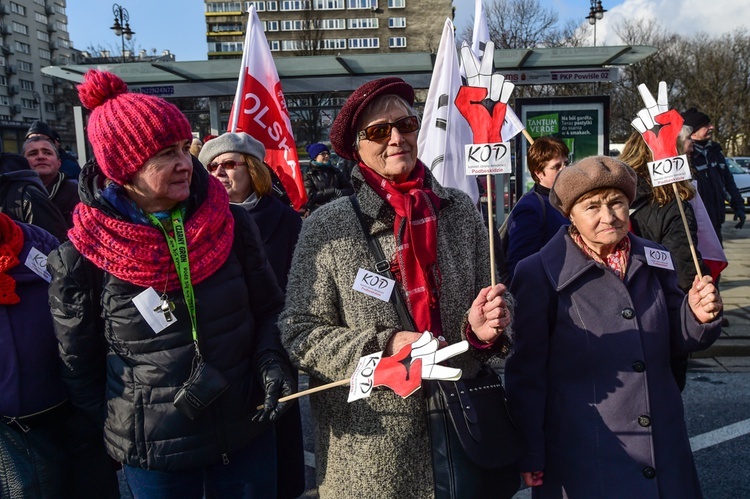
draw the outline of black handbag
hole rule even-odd
[[[423,381],[422,385],[427,403],[427,424],[431,442],[432,462],[436,499],[511,498],[518,490],[521,484],[518,463],[526,451],[526,443],[515,426],[508,411],[502,380],[490,367],[484,365],[477,377],[455,381]],[[356,197],[352,195],[350,200],[362,226],[369,248],[377,260],[376,269],[381,274],[393,279],[390,267],[377,240],[369,233]],[[391,298],[403,326],[415,330],[412,319],[397,287]]]
[[[485,366],[476,378],[463,378],[457,382],[443,381],[424,381],[423,386],[427,402],[428,430],[430,435],[436,498],[511,498],[520,487],[520,476],[518,462],[526,451],[526,444],[513,422],[508,411],[502,380],[491,368]]]

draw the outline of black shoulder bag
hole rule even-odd
[[[431,442],[432,462],[436,499],[510,498],[519,490],[520,480],[518,462],[526,451],[526,445],[510,417],[501,378],[489,366],[484,366],[476,378],[462,379],[456,382],[426,380],[422,382],[427,406],[427,424]],[[356,197],[352,195],[350,199],[361,225],[370,250],[377,260],[376,269],[380,274],[393,279],[389,263],[376,239],[369,233]],[[391,300],[396,308],[403,327],[416,330],[399,289],[395,287]]]

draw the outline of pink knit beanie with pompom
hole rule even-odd
[[[121,185],[128,184],[135,173],[140,170],[147,160],[163,149],[181,140],[192,140],[191,126],[183,113],[174,105],[160,98],[142,94],[129,92],[126,84],[117,76],[109,72],[90,70],[85,74],[83,82],[77,87],[80,101],[91,113],[87,127],[87,134],[98,164],[106,176]]]

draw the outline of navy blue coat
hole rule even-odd
[[[48,283],[24,264],[29,253],[34,247],[46,256],[59,245],[58,240],[37,226],[16,222],[23,232],[24,243],[18,258],[21,263],[9,270],[8,275],[16,281],[16,292],[20,298],[20,303],[13,305],[0,305],[0,392],[0,414],[8,416],[21,416],[33,414],[55,406],[67,398],[60,371],[60,364],[52,318],[48,304]]]
[[[510,277],[513,277],[517,265],[522,259],[539,251],[555,234],[561,226],[569,224],[568,220],[556,209],[550,204],[549,197],[550,190],[538,184],[534,184],[533,191],[538,192],[542,197],[546,206],[543,208],[538,197],[531,191],[522,197],[511,211],[508,229],[508,245],[506,255],[506,261]]]
[[[516,300],[514,320],[516,334],[514,351],[507,361],[505,373],[508,397],[515,419],[529,443],[529,452],[521,463],[521,471],[544,471],[543,485],[534,489],[534,497],[572,497],[701,498],[684,420],[683,404],[669,364],[670,352],[689,352],[707,348],[720,334],[719,316],[709,324],[698,324],[688,306],[685,294],[677,287],[675,272],[653,268],[646,263],[644,247],[663,247],[631,235],[631,253],[624,281],[584,255],[567,233],[563,227],[540,252],[520,262],[510,288]]]

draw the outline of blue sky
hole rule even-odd
[[[605,43],[609,45],[618,44],[613,28],[623,18],[657,19],[670,31],[685,35],[702,30],[712,35],[718,35],[742,26],[750,16],[750,1],[740,0],[603,0],[603,7],[609,11],[597,25],[597,44]],[[178,61],[206,60],[206,40],[203,2],[199,0],[123,0],[120,4],[129,11],[131,29],[136,33],[134,37],[136,51],[145,48],[150,54],[154,48],[159,53],[166,49],[175,54]],[[90,47],[99,47],[120,53],[120,40],[110,28],[114,21],[111,3],[69,0],[67,6],[70,37],[77,49],[84,50]],[[555,9],[563,20],[574,19],[583,21],[589,10],[589,0],[540,0],[542,7]],[[460,34],[473,16],[475,0],[454,0],[457,30]]]

